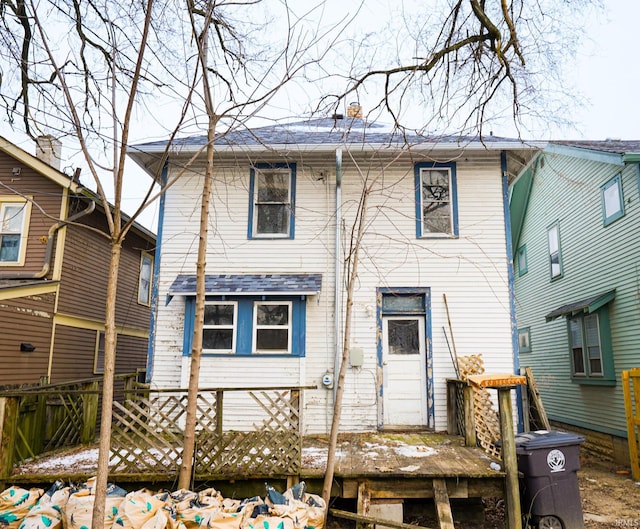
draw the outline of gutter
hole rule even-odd
[[[53,248],[54,234],[61,228],[72,222],[93,212],[96,206],[95,202],[91,200],[87,208],[74,215],[52,225],[48,230],[47,243],[42,269],[38,272],[34,273],[19,273],[4,275],[5,274],[0,275],[0,278],[5,279],[42,279],[49,273],[51,266],[51,259],[53,252]]]

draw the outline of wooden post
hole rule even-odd
[[[83,384],[81,388],[85,391],[91,391],[95,393],[83,394],[82,398],[83,412],[83,424],[80,439],[81,444],[90,444],[95,441],[96,427],[98,420],[98,410],[99,396],[98,392],[99,388],[99,383],[97,380]]]
[[[464,403],[464,426],[465,446],[476,446],[477,442],[475,422],[474,395],[474,388],[468,385],[464,387],[463,399]]]
[[[458,381],[454,379],[447,379],[447,433],[451,435],[457,435],[461,433],[458,429],[457,415],[459,411],[457,408],[457,395]]]
[[[369,515],[369,509],[371,501],[371,496],[369,487],[368,482],[364,481],[359,483],[358,487],[357,508],[357,514],[365,516]],[[356,521],[356,529],[373,529],[375,525],[361,521]]]
[[[4,490],[4,481],[10,477],[12,472],[14,452],[14,447],[17,440],[17,426],[19,410],[19,397],[0,397],[0,484]]]
[[[638,453],[638,441],[640,437],[639,431],[640,427],[640,368],[632,368],[634,369],[622,371],[623,392],[626,416],[628,439],[628,444],[632,477],[633,481],[640,481],[640,465]]]
[[[518,470],[514,431],[514,427],[510,391],[511,387],[498,387],[498,395],[502,445],[501,450],[503,467],[506,474],[505,483],[505,494],[506,520],[508,529],[522,529],[522,524],[518,475]]]
[[[46,413],[47,409],[47,403],[49,395],[45,393],[41,393],[37,395],[37,398],[33,431],[33,438],[32,449],[36,455],[42,453],[44,447],[47,427]]]
[[[224,392],[220,390],[216,392],[216,434],[221,437],[223,433],[223,396]]]

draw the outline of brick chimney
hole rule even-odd
[[[350,118],[362,118],[362,108],[359,102],[354,102],[350,103],[347,109],[347,116]]]
[[[36,138],[36,157],[54,168],[60,171],[61,161],[62,142],[53,136],[51,135],[44,135]]]

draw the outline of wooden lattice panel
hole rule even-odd
[[[500,458],[500,448],[496,445],[496,441],[500,439],[501,435],[499,417],[491,399],[491,395],[487,389],[482,387],[474,386],[473,398],[476,435],[479,444],[485,451],[496,458]],[[484,373],[484,367],[481,355],[471,355],[467,356],[463,356],[458,359],[461,377],[463,380],[467,380],[470,375],[479,375]]]
[[[236,391],[200,391],[197,404],[196,444],[194,458],[194,473],[199,476],[254,476],[287,475],[300,473],[301,444],[298,390],[284,390]],[[186,393],[161,393],[156,396],[128,400],[122,405],[114,402],[114,423],[110,461],[111,470],[117,472],[175,472],[180,464],[186,412]],[[243,417],[255,418],[243,423]]]

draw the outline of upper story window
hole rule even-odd
[[[601,187],[601,197],[603,217],[603,222],[605,226],[613,222],[624,215],[624,203],[623,199],[621,174],[618,174],[607,182]]]
[[[294,238],[295,171],[295,164],[257,164],[251,169],[250,182],[249,228],[248,233],[249,238]]]
[[[149,306],[151,302],[151,292],[153,269],[153,256],[145,252],[142,252],[141,257],[140,271],[138,291],[138,303]]]
[[[518,352],[523,353],[531,352],[531,347],[530,328],[529,327],[523,328],[517,330],[518,340]]]
[[[0,265],[20,265],[24,264],[26,253],[26,244],[31,205],[31,202],[21,197],[15,197],[0,197]]]
[[[518,272],[519,276],[526,274],[528,270],[526,245],[523,245],[518,249],[517,254],[517,260]]]
[[[417,237],[458,235],[457,204],[456,167],[454,163],[439,163],[431,162],[415,164],[417,229]]]
[[[551,279],[554,279],[562,276],[563,271],[562,266],[559,227],[557,223],[549,227],[547,232]]]

